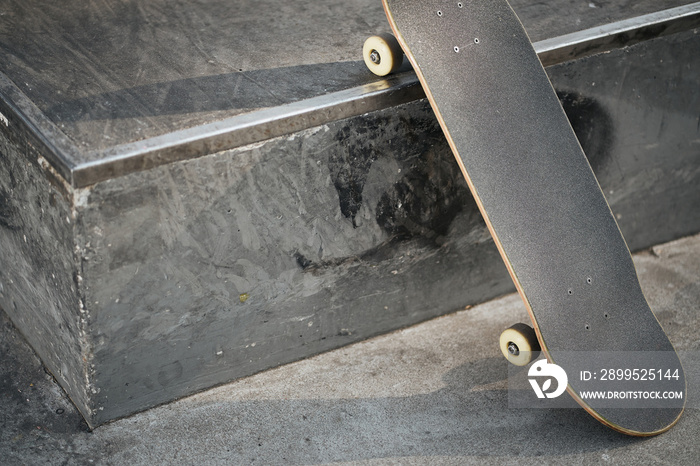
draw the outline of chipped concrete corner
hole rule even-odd
[[[88,388],[90,351],[86,343],[89,337],[80,313],[80,286],[76,264],[78,264],[74,240],[75,213],[72,209],[72,189],[33,148],[19,131],[6,131],[0,135],[0,199],[0,248],[3,254],[3,266],[0,270],[0,307],[6,311],[43,360],[47,368],[64,388],[86,419],[91,419],[91,394]]]

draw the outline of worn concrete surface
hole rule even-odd
[[[476,307],[279,368],[114,422],[89,433],[78,414],[3,313],[0,317],[0,456],[3,464],[397,464],[538,463],[696,464],[700,454],[700,404],[692,396],[697,387],[697,376],[691,376],[689,406],[679,423],[667,433],[650,439],[629,438],[605,428],[581,410],[509,409],[507,398],[507,366],[498,351],[497,338],[503,328],[527,317],[519,296],[511,295]],[[700,235],[653,248],[634,257],[647,298],[678,350],[692,359],[700,349]],[[697,367],[686,361],[686,372],[694,372]]]

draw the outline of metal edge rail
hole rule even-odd
[[[641,42],[700,27],[700,1],[691,4],[645,15],[549,39],[532,44],[544,66],[550,66],[564,62],[636,44]]]
[[[424,95],[413,73],[408,72],[373,83],[283,105],[253,112],[135,142],[115,146],[99,152],[100,160],[80,165],[73,170],[73,180],[75,187],[80,188],[111,178],[173,162],[191,159],[256,143],[320,126],[328,123],[421,99]]]
[[[80,157],[80,150],[51,122],[7,79],[0,73],[0,93],[15,103],[13,110],[19,115],[28,133],[34,134],[48,152],[45,156],[73,188],[83,188],[99,182],[174,162],[192,159],[294,133],[344,119],[421,99],[425,96],[415,74],[410,71],[377,82],[304,100],[281,106],[257,111],[139,141],[115,146],[89,155],[99,156],[99,160],[93,162],[75,163],[76,157]],[[532,44],[544,66],[550,66],[631,45],[664,36],[700,27],[700,1],[691,4],[597,27],[537,42]],[[46,137],[49,133],[55,137],[53,145]]]

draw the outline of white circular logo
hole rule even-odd
[[[568,382],[568,378],[566,372],[558,365],[549,363],[544,359],[532,365],[528,371],[529,381],[538,398],[555,398],[561,395],[566,389]],[[550,392],[553,377],[558,382],[555,390]],[[541,386],[538,380],[543,380]]]

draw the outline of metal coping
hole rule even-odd
[[[67,155],[79,156],[80,150],[8,79],[0,72],[0,94],[6,98],[2,110],[8,110],[28,131],[33,142],[42,146],[42,152],[60,175],[75,188],[83,188],[99,182],[173,162],[191,159],[260,142],[340,120],[422,99],[425,95],[415,74],[409,71],[373,83],[280,106],[256,111],[134,142],[119,145],[91,154],[100,160],[77,164]],[[533,46],[544,66],[550,66],[631,45],[656,38],[700,27],[700,2],[690,4],[537,42]]]

